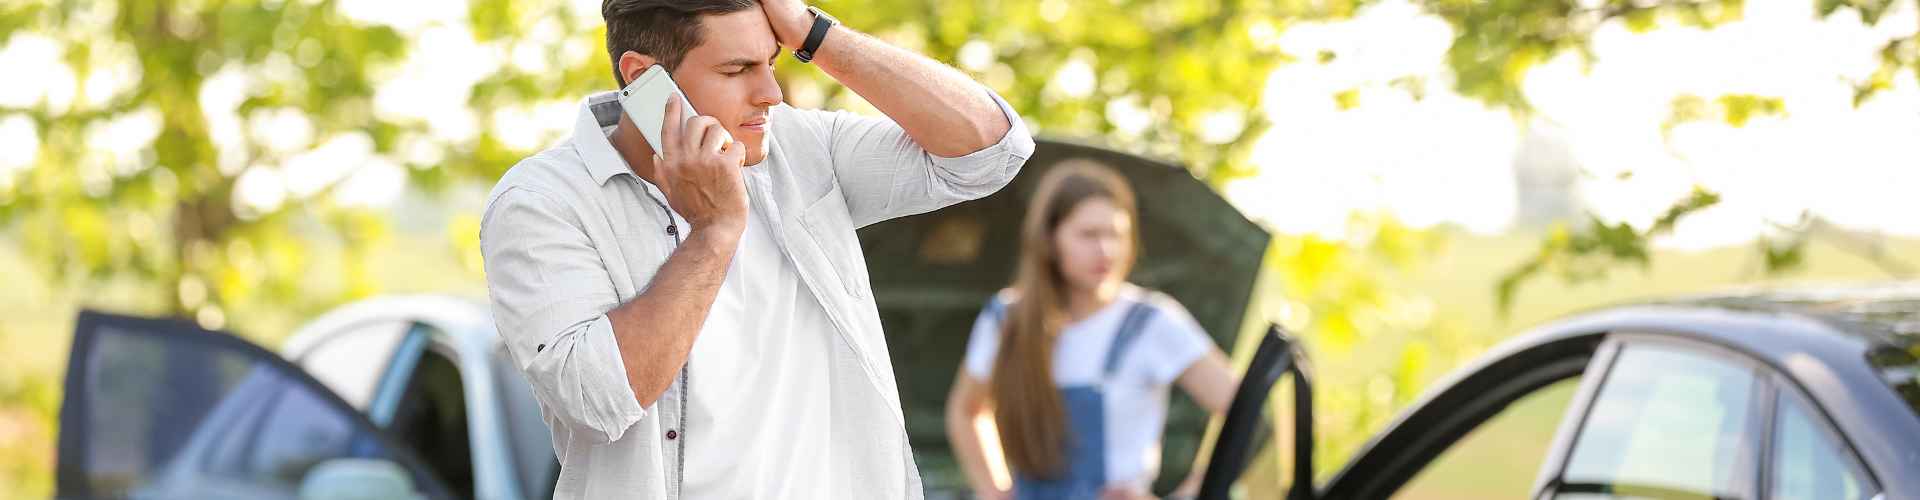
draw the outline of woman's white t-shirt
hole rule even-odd
[[[1185,309],[1168,299],[1153,303],[1158,309],[1145,324],[1104,387],[1106,474],[1108,484],[1144,492],[1159,473],[1160,444],[1166,417],[1170,384],[1216,345]],[[1053,376],[1056,387],[1088,386],[1101,382],[1109,349],[1128,310],[1146,297],[1145,289],[1125,283],[1116,299],[1086,318],[1061,328],[1052,359]],[[976,321],[969,340],[964,363],[968,373],[977,380],[988,381],[998,353],[1001,325],[983,313]]]

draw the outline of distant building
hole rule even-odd
[[[1525,135],[1516,149],[1513,160],[1518,206],[1514,228],[1525,231],[1542,231],[1556,221],[1566,221],[1577,226],[1587,221],[1587,208],[1579,189],[1584,174],[1575,157],[1565,130],[1557,124],[1540,117],[1534,117],[1527,125]]]

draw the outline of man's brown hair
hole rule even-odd
[[[706,32],[701,16],[727,14],[751,9],[759,5],[758,0],[603,0],[602,14],[606,27],[606,43],[616,81],[624,88],[629,82],[620,74],[619,61],[624,52],[631,51],[650,56],[670,72],[677,69],[689,51],[703,43]]]

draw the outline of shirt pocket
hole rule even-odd
[[[818,247],[822,255],[829,263],[849,295],[858,298],[866,298],[869,288],[869,278],[862,250],[840,187],[836,182],[827,194],[813,203],[801,213],[801,218],[809,236]]]

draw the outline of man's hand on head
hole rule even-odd
[[[775,35],[778,44],[790,51],[800,49],[805,41],[812,27],[814,19],[804,0],[761,0],[762,8]]]

